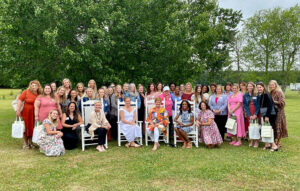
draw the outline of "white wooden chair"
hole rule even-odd
[[[197,148],[199,144],[198,140],[199,132],[198,126],[197,128],[195,121],[196,123],[196,117],[195,106],[195,102],[193,101],[189,101],[189,104],[190,102],[192,108],[192,112],[194,115],[194,119],[193,130],[189,133],[187,135],[190,140],[191,138],[192,143],[194,143],[194,144]],[[182,142],[184,141],[177,139],[179,138],[177,134],[176,133],[175,129],[177,125],[177,123],[173,122],[174,126],[174,144],[176,147],[177,142]],[[176,116],[179,111],[180,107],[180,105],[182,101],[176,101],[175,104],[175,114]],[[175,120],[175,117],[174,118]]]
[[[127,142],[127,141],[124,135],[121,131],[120,126],[120,109],[125,106],[125,102],[123,100],[122,102],[118,100],[118,117],[117,121],[118,127],[118,146],[120,147],[122,142]],[[138,121],[138,105],[137,100],[135,101],[131,101],[131,106],[134,107],[134,108],[136,112],[136,123],[141,129],[142,131],[142,122]],[[137,141],[141,146],[142,144],[142,136],[141,138],[137,138],[136,142]]]
[[[82,147],[82,151],[84,151],[86,146],[95,145],[99,144],[94,141],[98,139],[98,135],[96,133],[92,141],[91,136],[88,132],[87,132],[85,127],[87,126],[89,119],[90,114],[93,110],[94,112],[94,103],[99,100],[90,100],[85,102],[84,103],[82,99],[81,102],[81,110],[82,118],[84,122],[85,123],[81,125],[81,133]],[[105,147],[108,148],[107,138],[107,134],[106,136]]]
[[[149,114],[149,113],[154,106],[155,108],[155,100],[151,99],[153,100],[147,100],[146,98],[145,111],[146,111],[145,118],[145,142],[146,146],[148,146],[148,142],[152,140],[150,139],[149,138],[149,137],[147,133],[147,130],[149,123],[146,121]],[[159,141],[162,141],[168,144],[169,142],[169,124],[166,130],[167,134],[167,136],[166,141],[163,134],[161,133],[159,137]],[[161,104],[162,105],[160,106],[165,108],[165,101],[163,100]]]

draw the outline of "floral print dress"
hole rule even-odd
[[[46,131],[46,129],[44,126],[43,130],[41,130],[39,138],[37,142],[40,148],[40,152],[44,153],[47,156],[60,156],[65,154],[65,149],[63,144],[63,140],[55,135],[48,135]],[[45,124],[49,124],[52,131],[55,131],[56,129],[57,128],[53,127],[49,119],[45,119],[43,122],[43,126]]]
[[[187,111],[182,110],[182,114],[181,115],[179,111],[177,115],[179,116],[179,117],[177,121],[179,121],[183,124],[186,125],[191,123],[191,118],[195,116],[194,115],[192,112],[190,113]],[[189,133],[193,130],[193,126],[183,127],[182,127],[178,125],[177,124],[177,128],[183,131],[188,134]]]
[[[215,117],[214,116],[213,112],[210,110],[206,110],[205,112],[201,111],[200,112],[198,116],[198,118],[202,124],[208,122],[209,119],[212,119],[212,122],[210,126],[201,126],[200,131],[200,142],[204,142],[206,145],[210,144],[214,145],[223,143],[223,141],[217,126],[214,120]]]

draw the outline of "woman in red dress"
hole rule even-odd
[[[23,149],[29,149],[34,147],[32,143],[32,139],[34,124],[34,104],[36,97],[42,93],[42,88],[39,81],[35,80],[34,80],[29,83],[29,87],[21,93],[21,94],[18,99],[17,109],[16,114],[17,117],[22,117],[24,121],[25,124],[24,141]],[[20,113],[21,107],[21,106],[24,101],[24,106],[22,111]]]
[[[192,84],[188,82],[187,84],[186,82],[185,91],[182,95],[181,98],[181,100],[187,100],[191,101],[191,98],[194,93],[193,94],[192,88]]]

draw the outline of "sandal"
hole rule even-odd
[[[135,143],[135,144],[130,146],[137,148],[141,147],[142,146]]]
[[[29,150],[30,148],[29,144],[24,144],[23,147],[24,150]]]
[[[188,149],[192,148],[192,142],[191,142],[187,143],[186,149],[187,148]]]
[[[278,151],[278,146],[276,149],[272,148],[271,147],[270,152]]]
[[[33,149],[37,148],[35,145],[31,144],[29,144],[29,146],[32,150]]]
[[[271,149],[271,146],[266,146],[262,149],[264,150]]]
[[[186,142],[184,142],[182,148],[186,148],[187,145]]]

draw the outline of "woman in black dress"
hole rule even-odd
[[[62,128],[63,136],[62,138],[64,143],[65,149],[70,150],[71,150],[77,147],[78,140],[78,136],[76,130],[76,128],[82,124],[83,124],[83,121],[81,117],[78,113],[78,111],[77,106],[75,102],[70,102],[68,105],[66,113],[63,114],[62,120],[63,130]]]
[[[140,83],[138,86],[138,121],[144,121],[145,119],[144,120],[145,114],[145,106],[144,102],[145,98],[144,92],[144,88]]]

